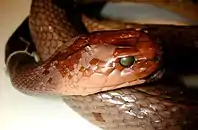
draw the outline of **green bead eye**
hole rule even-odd
[[[129,57],[124,57],[120,59],[120,64],[124,67],[131,67],[129,66],[133,65],[134,61],[135,63],[135,58],[132,56],[127,56]]]

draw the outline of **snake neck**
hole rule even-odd
[[[56,95],[57,90],[59,87],[55,85],[58,82],[61,82],[62,80],[60,81],[61,77],[60,73],[59,72],[54,65],[50,63],[53,61],[48,62],[50,61],[43,62],[42,64],[35,62],[35,59],[28,53],[22,51],[18,51],[18,52],[14,54],[8,58],[7,65],[9,72],[8,72],[11,78],[11,82],[14,87],[21,92],[30,95],[37,95],[42,94],[42,96],[44,91],[46,95],[49,94]],[[53,82],[52,80],[53,78]]]
[[[86,30],[82,22],[81,23],[81,18],[80,14],[75,7],[73,0],[62,1],[58,0],[57,1],[53,0],[33,0],[32,2],[29,19],[29,26],[31,35],[34,43],[35,43],[38,53],[43,61],[47,60],[47,59],[53,55],[58,48],[64,44],[70,39],[78,35],[86,32]]]

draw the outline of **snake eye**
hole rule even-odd
[[[133,65],[134,61],[135,63],[135,58],[132,56],[127,56],[129,57],[124,57],[120,59],[120,64],[124,67],[131,67],[129,66]]]

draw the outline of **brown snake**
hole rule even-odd
[[[52,94],[64,96],[64,101],[75,110],[92,122],[104,129],[117,130],[156,130],[167,129],[171,130],[186,129],[191,129],[197,120],[198,115],[196,115],[197,106],[189,107],[186,104],[187,99],[183,98],[174,101],[170,95],[177,90],[180,98],[180,88],[173,88],[162,84],[133,87],[135,85],[141,84],[156,78],[161,74],[158,70],[161,66],[161,49],[157,42],[170,42],[175,41],[175,46],[181,41],[186,41],[194,44],[197,40],[198,31],[194,27],[142,26],[142,30],[130,29],[115,30],[107,31],[103,31],[88,33],[83,24],[78,13],[75,9],[73,1],[69,0],[63,4],[58,1],[53,3],[51,0],[33,0],[29,20],[29,26],[32,38],[38,52],[43,62],[36,63],[32,57],[30,58],[29,54],[21,53],[12,55],[7,62],[8,68],[13,86],[25,93],[46,94]],[[187,34],[179,40],[174,40],[166,35],[169,31],[171,37],[175,34],[175,38],[179,38],[184,35],[184,30]],[[177,103],[177,101],[185,102],[183,104]],[[194,117],[189,116],[194,115]]]

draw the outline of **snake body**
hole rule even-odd
[[[174,43],[165,34],[170,31],[174,30],[177,37],[184,35],[184,31],[188,31],[193,34],[188,33],[188,37],[180,37],[185,41],[195,44],[197,41],[197,30],[192,33],[192,27],[183,28],[179,27],[149,26],[142,26],[141,30],[131,29],[127,29],[103,31],[99,31],[88,33],[84,25],[73,1],[69,0],[62,3],[58,1],[48,0],[34,0],[32,2],[29,20],[29,26],[32,39],[41,58],[42,62],[36,63],[33,57],[26,53],[19,53],[11,56],[7,62],[9,72],[13,86],[25,93],[29,93],[40,94],[38,93],[61,95],[69,106],[93,123],[104,129],[111,130],[132,130],[156,130],[167,129],[171,130],[182,129],[191,129],[197,120],[197,106],[192,103],[188,104],[185,95],[181,94],[184,90],[179,87],[172,87],[159,84],[155,85],[139,85],[137,88],[132,86],[141,84],[153,79],[157,78],[162,74],[157,71],[161,64],[161,50],[157,43],[160,41],[165,43],[169,42]],[[121,65],[120,59],[133,57],[135,61],[130,67]],[[173,98],[171,96],[177,89],[178,95]],[[176,40],[175,45],[178,45],[178,42],[183,40]]]

